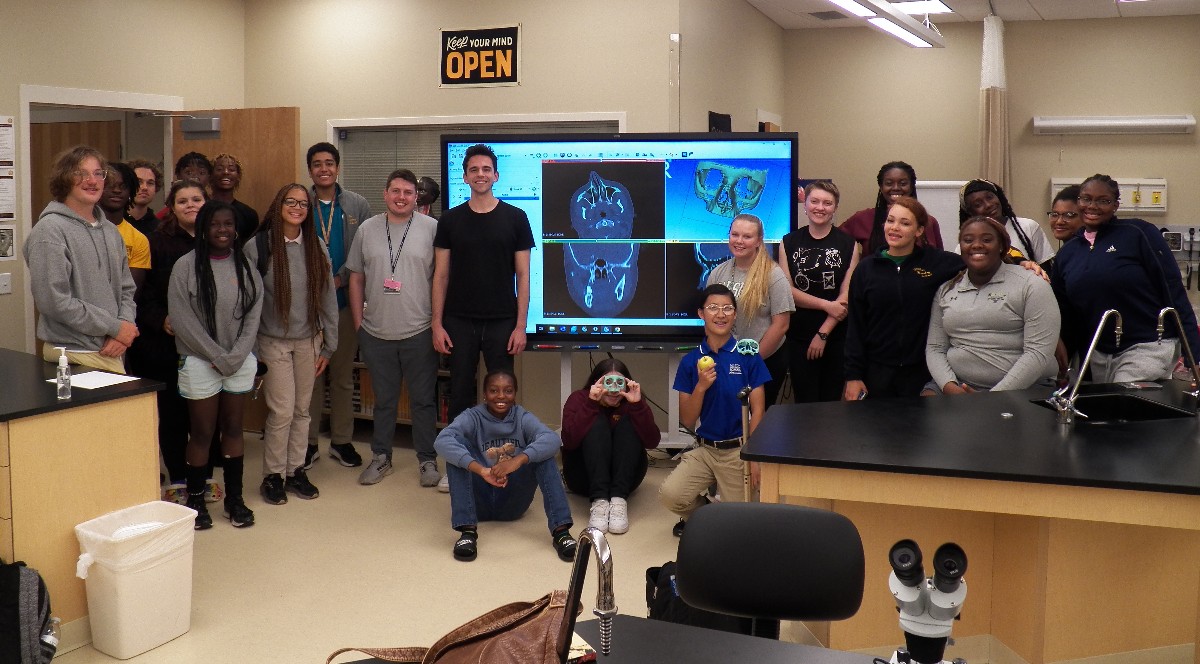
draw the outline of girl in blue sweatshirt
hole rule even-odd
[[[520,518],[531,505],[535,489],[540,488],[554,547],[562,561],[573,561],[577,543],[570,533],[573,521],[555,458],[562,440],[531,413],[515,403],[517,380],[507,369],[488,372],[484,380],[484,403],[465,410],[436,437],[435,450],[446,460],[452,511],[452,527],[461,534],[452,549],[456,560],[471,561],[477,557],[478,523],[482,521],[512,521]]]

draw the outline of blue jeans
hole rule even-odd
[[[550,533],[561,527],[574,525],[557,464],[552,459],[541,462],[530,462],[508,476],[508,485],[504,488],[494,487],[470,471],[449,463],[446,466],[449,482],[452,514],[452,527],[457,530],[465,526],[474,526],[483,521],[511,521],[519,519],[531,505],[535,488],[541,488]]]

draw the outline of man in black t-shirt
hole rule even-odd
[[[488,371],[513,367],[513,356],[523,351],[526,345],[525,329],[529,299],[530,250],[535,246],[526,212],[496,198],[491,190],[499,176],[495,154],[487,145],[475,145],[467,150],[464,160],[464,180],[471,188],[470,200],[443,213],[435,238],[435,270],[432,289],[433,303],[433,343],[436,351],[450,354],[451,391],[448,416],[450,420],[476,402],[476,369],[481,351]]]

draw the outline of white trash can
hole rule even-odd
[[[190,626],[195,511],[175,503],[156,501],[112,512],[74,527],[82,550],[77,566],[77,577],[84,579],[94,648],[117,659],[128,659],[159,646],[187,632]]]

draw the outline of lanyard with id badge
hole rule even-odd
[[[413,219],[411,217],[407,224],[398,248],[394,255],[392,252],[392,240],[390,232],[390,225],[385,218],[385,231],[387,238],[390,269],[390,274],[383,282],[383,290],[384,294],[399,294],[402,286],[401,282],[395,278],[395,271],[407,237],[408,233],[411,228]]]

